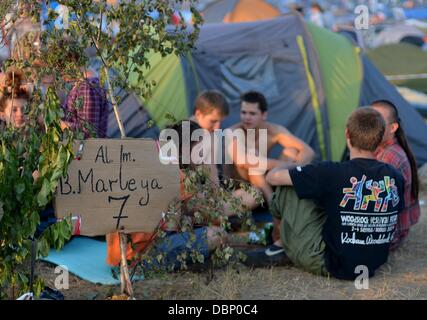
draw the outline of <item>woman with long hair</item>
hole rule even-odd
[[[405,182],[405,192],[404,196],[405,204],[405,210],[398,215],[398,221],[390,250],[395,250],[408,235],[410,227],[418,222],[420,215],[420,208],[418,200],[419,185],[419,181],[417,173],[417,167],[415,158],[408,144],[405,133],[400,120],[396,106],[391,102],[387,100],[377,100],[370,105],[381,113],[386,123],[386,128],[382,142],[376,153],[377,160],[385,162],[393,166],[400,171],[404,178]]]

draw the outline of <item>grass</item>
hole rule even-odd
[[[134,291],[137,299],[206,299],[221,300],[238,299],[259,300],[332,299],[336,300],[349,299],[373,299],[377,300],[394,299],[398,300],[417,299],[427,299],[427,231],[427,205],[422,207],[422,213],[420,221],[411,231],[408,239],[398,250],[390,255],[388,263],[381,267],[373,278],[369,279],[369,289],[358,290],[352,281],[343,281],[331,278],[316,276],[291,266],[266,268],[262,269],[250,269],[240,264],[233,265],[214,272],[213,276],[206,273],[199,273],[183,272],[171,274],[164,274],[134,284]],[[62,291],[67,299],[105,299],[111,295],[120,293],[120,286],[101,286],[92,284],[70,275],[70,289]],[[38,263],[38,271],[47,281],[47,285],[54,287],[53,282],[55,278],[54,267],[45,263]],[[427,191],[420,198],[427,200]]]

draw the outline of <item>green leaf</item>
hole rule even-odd
[[[54,226],[52,226],[53,243],[54,241],[55,243],[58,239],[58,236],[59,232],[58,228]]]
[[[15,192],[19,195],[23,193],[25,189],[25,183],[22,182],[22,183],[17,184],[15,187]]]
[[[62,175],[63,173],[62,168],[56,168],[53,172],[50,181],[51,185],[51,189],[54,190],[56,188],[58,180]]]
[[[42,187],[40,191],[37,196],[37,201],[39,205],[39,206],[43,207],[44,206],[48,203],[48,198],[50,191],[50,183],[48,179],[44,177]]]
[[[121,31],[113,38],[111,33],[101,32],[98,37],[100,10],[105,5],[105,1],[78,0],[60,0],[68,7],[70,15],[77,18],[69,22],[69,29],[44,28],[41,34],[41,48],[34,48],[33,32],[24,37],[19,56],[4,61],[2,71],[8,68],[22,69],[28,81],[36,85],[27,109],[29,118],[28,125],[20,131],[9,128],[0,131],[0,192],[3,203],[0,207],[0,282],[2,288],[9,288],[18,282],[24,282],[25,278],[17,275],[15,271],[20,269],[27,258],[29,245],[27,239],[31,237],[39,220],[38,212],[51,198],[58,179],[65,170],[71,158],[73,139],[77,137],[83,138],[82,132],[61,131],[59,122],[63,115],[59,100],[55,92],[72,87],[64,83],[64,78],[78,79],[80,67],[88,65],[88,61],[82,53],[96,41],[100,51],[95,53],[99,60],[101,54],[102,83],[111,83],[108,94],[109,98],[114,97],[119,101],[118,93],[137,85],[136,91],[142,98],[149,97],[157,81],[149,77],[151,70],[149,55],[156,54],[160,57],[169,54],[179,54],[184,53],[193,47],[199,31],[200,16],[193,6],[195,2],[190,0],[190,5],[195,17],[196,23],[192,31],[184,29],[182,25],[176,27],[173,33],[167,32],[171,15],[175,8],[171,1],[121,1],[118,7],[110,7],[102,13],[108,23],[117,20]],[[46,231],[38,243],[38,252],[47,255],[51,244],[58,248],[71,236],[72,228],[71,220],[66,218],[53,228]],[[18,10],[11,10],[16,0],[0,0],[0,21],[6,12],[15,15],[12,19],[17,19]],[[190,182],[191,188],[197,192],[199,187],[207,198],[216,195],[216,190],[209,190],[194,178]],[[54,82],[44,95],[39,88],[40,80],[46,75],[53,75]],[[37,5],[21,14],[28,16],[31,21],[39,21]],[[213,210],[200,209],[201,217],[212,218],[218,210],[217,202]],[[40,171],[40,177],[34,185],[30,172],[36,168]],[[196,208],[200,205],[210,204],[205,198],[188,205]],[[41,133],[36,120],[39,115],[43,115],[43,128],[45,132]],[[148,13],[155,9],[159,12],[159,19],[155,20],[148,17]],[[48,22],[58,16],[53,10],[48,10]],[[35,284],[37,293],[42,290],[42,282],[37,280]],[[5,297],[9,290],[0,290],[0,299]],[[33,5],[40,2],[35,0],[21,1]],[[34,61],[43,61],[42,65],[34,68]],[[81,101],[77,101],[76,109],[81,108]],[[175,116],[170,115],[169,120],[176,122]],[[116,73],[107,73],[114,66]],[[225,200],[226,196],[220,196],[219,200]],[[70,41],[63,41],[65,35]],[[128,76],[131,71],[133,80]]]
[[[4,211],[3,206],[4,205],[2,201],[0,199],[0,223],[4,215]]]
[[[37,242],[37,257],[44,257],[48,255],[49,253],[49,246],[45,237],[41,237]]]
[[[18,272],[18,280],[23,284],[27,284],[29,280],[27,276],[24,274],[20,272]]]

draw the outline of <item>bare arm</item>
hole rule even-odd
[[[265,157],[261,155],[254,155],[249,152],[244,148],[242,148],[242,144],[238,143],[237,139],[233,139],[232,142],[227,151],[232,160],[234,165],[240,168],[247,169],[259,167],[265,168],[265,170],[270,170],[273,168],[280,166],[288,165],[289,168],[296,166],[294,163],[276,159],[270,158]]]
[[[290,169],[291,168],[295,167],[297,165],[295,162],[291,161],[285,161],[276,159],[268,158],[267,161],[267,170],[270,170],[274,168],[279,167],[285,168],[285,167]]]
[[[267,182],[271,185],[276,186],[283,185],[287,186],[291,186],[293,185],[289,172],[288,168],[278,167],[268,172],[268,173],[266,177]]]
[[[294,166],[299,165],[304,165],[309,163],[315,158],[315,154],[312,148],[307,144],[303,141],[292,134],[285,128],[281,126],[274,126],[274,142],[279,144],[285,148],[290,148],[295,150],[296,154],[292,156],[294,162]]]
[[[249,181],[251,185],[257,188],[262,191],[265,200],[269,203],[271,200],[273,194],[273,190],[271,186],[267,183],[265,175],[249,175]]]

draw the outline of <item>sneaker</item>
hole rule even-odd
[[[278,266],[289,265],[291,262],[287,255],[284,252],[283,248],[277,247],[283,250],[280,251],[276,249],[270,247],[266,250],[265,248],[259,248],[248,250],[242,250],[242,252],[247,258],[241,262],[247,266],[256,268],[259,267],[263,267]],[[267,252],[274,252],[274,255],[267,255]]]
[[[53,289],[49,287],[45,286],[44,290],[41,293],[39,299],[42,300],[64,300],[64,295],[59,290]]]
[[[279,254],[284,253],[284,248],[273,244],[274,245],[269,246],[265,251],[266,256],[267,256],[271,257]]]

